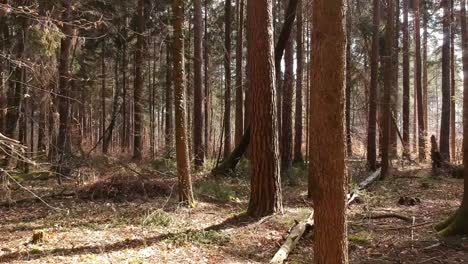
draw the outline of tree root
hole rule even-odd
[[[458,235],[464,235],[468,234],[468,208],[463,206],[458,209],[456,213],[455,213],[445,221],[439,224],[434,227],[440,236],[445,237],[453,236]]]

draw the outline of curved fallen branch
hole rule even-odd
[[[288,257],[291,252],[295,247],[300,239],[304,234],[308,230],[312,230],[314,226],[314,222],[313,217],[314,213],[313,210],[307,219],[301,222],[297,223],[292,227],[286,240],[271,260],[270,263],[275,264],[282,264]],[[379,179],[381,174],[381,170],[379,169],[366,178],[365,180],[358,184],[358,189],[362,190],[367,188],[378,179]],[[348,206],[355,202],[359,195],[354,192],[352,192],[347,195],[347,206]]]

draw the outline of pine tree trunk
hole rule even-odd
[[[384,86],[382,108],[382,172],[382,179],[388,176],[390,173],[391,168],[390,159],[391,127],[391,99],[394,82],[393,80],[394,76],[394,65],[393,61],[394,51],[394,32],[395,26],[394,22],[395,10],[395,6],[393,1],[388,1],[387,6],[387,16],[385,40],[385,48],[383,60],[384,80]]]
[[[178,189],[179,197],[179,201],[185,203],[189,206],[193,206],[194,201],[192,187],[190,172],[189,154],[188,147],[186,111],[185,78],[184,67],[185,63],[184,52],[184,36],[183,32],[184,18],[184,0],[174,0],[172,5],[173,15],[173,27],[174,31],[173,46],[173,56],[174,88],[175,122],[176,122],[175,133],[177,166],[179,183]]]
[[[165,106],[166,110],[165,115],[165,153],[166,157],[173,157],[174,145],[174,94],[172,82],[172,78],[173,64],[170,51],[172,47],[172,39],[168,36],[166,40],[166,76],[165,99]]]
[[[456,160],[456,109],[455,90],[456,86],[455,71],[455,30],[456,29],[452,28],[451,33],[451,53],[450,57],[451,81],[451,95],[450,126],[450,152],[452,156],[452,160]],[[450,0],[450,24],[452,25],[454,21],[454,0]]]
[[[106,124],[106,68],[104,52],[104,45],[103,43],[101,54],[101,137],[103,140],[102,146],[102,150],[103,154],[107,154],[107,149],[106,151],[104,147],[105,139],[104,141],[105,136]]]
[[[228,157],[231,151],[231,0],[225,0],[225,14],[224,20],[225,28],[224,58],[225,80],[224,111],[224,158]]]
[[[209,54],[208,31],[208,1],[210,0],[205,0],[205,14],[204,21],[205,19],[204,30],[204,88],[204,94],[205,98],[204,99],[204,133],[205,153],[207,157],[209,156],[211,143],[210,140],[210,135],[211,137],[210,130],[211,132],[210,123],[211,102],[210,97],[210,86],[209,81],[210,83],[209,72],[209,58],[210,58]]]
[[[69,174],[70,168],[65,163],[65,162],[70,154],[70,134],[69,130],[70,104],[70,79],[71,77],[69,72],[73,30],[72,25],[68,22],[72,21],[72,0],[64,0],[63,3],[65,9],[63,13],[62,18],[64,25],[62,29],[64,36],[61,41],[60,53],[58,70],[59,74],[59,80],[57,101],[59,117],[59,133],[57,139],[57,155],[56,159],[55,170],[58,176],[58,182],[61,183],[61,177]]]
[[[314,67],[312,73],[312,91],[310,101],[311,112],[310,119],[310,154],[309,179],[314,185],[312,192],[308,194],[313,198],[314,206],[314,220],[315,224],[314,233],[314,263],[330,263],[343,264],[348,263],[348,245],[346,220],[347,182],[345,157],[346,159],[344,120],[346,51],[345,14],[345,1],[315,0],[313,9],[312,44],[312,65],[320,65],[320,67]]]
[[[400,0],[395,0],[395,28],[394,32],[393,65],[393,75],[394,73],[393,81],[394,83],[392,87],[391,94],[391,104],[390,139],[390,158],[397,158],[398,156],[398,119],[398,95],[399,91],[398,87],[399,75],[399,53],[400,23]]]
[[[424,118],[424,110],[422,79],[421,73],[422,68],[421,57],[421,52],[420,29],[420,4],[419,0],[414,0],[414,22],[415,56],[415,89],[417,97],[416,103],[417,107],[418,138],[419,152],[419,157],[420,161],[426,160],[426,149],[425,142],[426,136]]]
[[[133,103],[134,109],[133,115],[134,121],[133,153],[133,159],[138,160],[142,160],[143,146],[143,123],[144,119],[143,106],[143,92],[144,82],[142,68],[144,64],[144,59],[143,54],[145,46],[145,39],[143,35],[145,30],[144,0],[138,0],[138,9],[136,30],[137,36],[137,40],[135,52],[135,76],[134,99]]]
[[[295,125],[294,148],[294,156],[293,161],[296,163],[303,163],[302,145],[303,139],[303,82],[304,78],[303,73],[304,56],[303,33],[303,21],[302,0],[299,0],[297,13],[296,34],[297,55],[296,64],[297,77],[296,78],[296,96],[295,119]]]
[[[352,149],[352,143],[351,120],[351,98],[353,86],[352,81],[352,54],[351,50],[352,40],[352,10],[351,1],[347,0],[347,4],[346,29],[347,40],[346,49],[346,94],[345,92],[346,102],[345,110],[346,114],[345,116],[346,124],[346,138],[347,156],[353,156]]]
[[[371,81],[369,95],[369,112],[367,138],[367,159],[370,170],[374,171],[377,167],[376,161],[377,157],[376,140],[377,124],[377,98],[379,98],[378,92],[379,92],[378,86],[379,64],[379,37],[380,15],[380,0],[373,0],[373,33],[372,42],[371,65]]]
[[[203,63],[203,48],[202,44],[203,36],[202,5],[201,0],[195,0],[194,3],[194,103],[193,126],[193,138],[194,160],[195,167],[200,167],[203,165],[205,156],[203,144],[203,95],[202,69]]]
[[[282,120],[281,125],[281,131],[280,135],[281,141],[280,153],[281,157],[281,168],[283,173],[287,173],[292,166],[292,150],[293,136],[292,132],[293,126],[292,121],[293,115],[292,117],[293,112],[292,108],[294,87],[294,41],[293,34],[290,34],[286,45],[285,54],[285,69],[282,93],[282,112],[281,116]],[[283,0],[284,6],[287,6],[288,0]],[[285,10],[285,21],[288,14],[287,10]]]
[[[235,145],[239,144],[242,139],[244,132],[244,95],[243,72],[243,51],[244,11],[244,0],[237,0],[237,25],[238,29],[237,33],[236,54],[236,94],[235,127]]]
[[[463,136],[463,164],[465,168],[468,168],[468,137],[465,136],[468,135],[468,104],[466,99],[468,98],[468,41],[466,15],[466,0],[461,0],[461,12],[460,18],[462,41],[462,53],[463,73],[464,71],[463,80]],[[439,232],[439,234],[443,236],[464,235],[468,234],[468,170],[464,168],[464,192],[460,208],[448,219],[434,228]]]
[[[408,17],[409,13],[409,0],[403,0],[403,18],[404,16],[403,25],[403,77],[403,107],[402,111],[403,121],[403,149],[404,157],[408,157],[409,153],[410,133],[410,121],[409,117],[410,111],[410,72],[409,49],[410,50]]]
[[[451,92],[450,83],[450,31],[451,33],[450,24],[450,0],[442,0],[443,11],[443,19],[442,23],[443,29],[442,61],[442,110],[440,128],[439,150],[441,154],[443,159],[449,161],[450,159],[450,108],[451,100],[450,96]]]
[[[278,144],[278,133],[276,121],[275,86],[275,65],[273,57],[273,35],[272,0],[247,1],[247,12],[249,27],[248,33],[249,49],[248,56],[251,81],[250,85],[252,96],[256,100],[252,107],[251,139],[252,137],[251,154],[252,162],[251,195],[247,214],[258,217],[282,211],[282,201]]]

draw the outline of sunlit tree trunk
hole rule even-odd
[[[250,84],[253,102],[252,106],[251,139],[251,156],[252,162],[251,193],[248,210],[248,214],[254,216],[258,217],[282,211],[282,201],[278,143],[278,133],[276,120],[275,87],[275,66],[273,54],[273,30],[272,7],[272,0],[247,1],[248,32],[248,52]]]
[[[326,263],[343,264],[348,263],[348,246],[346,216],[346,207],[347,173],[345,160],[346,156],[344,119],[345,115],[345,78],[346,56],[345,1],[315,0],[313,9],[312,44],[312,89],[310,103],[310,154],[309,179],[314,187],[309,195],[313,198],[314,208],[314,263],[321,264]]]
[[[172,5],[173,15],[173,26],[174,30],[173,43],[173,58],[174,88],[175,121],[176,123],[175,131],[176,151],[177,167],[179,184],[178,189],[179,197],[179,201],[185,203],[190,206],[193,206],[194,198],[193,199],[192,183],[190,173],[190,168],[188,148],[188,139],[186,113],[186,97],[184,65],[185,65],[184,52],[184,35],[183,31],[184,19],[184,0],[174,0]]]

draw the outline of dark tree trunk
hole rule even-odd
[[[463,135],[463,162],[464,168],[468,168],[468,137],[465,136],[468,135],[468,105],[467,101],[468,95],[468,40],[466,18],[466,0],[461,0],[461,18],[460,16],[461,24],[462,46],[462,54],[463,70],[464,74],[463,79]],[[448,219],[434,228],[443,236],[464,235],[468,234],[468,169],[463,169],[464,181],[464,192],[460,208]]]
[[[63,3],[65,9],[62,16],[62,20],[64,23],[62,29],[64,36],[61,41],[58,71],[59,73],[59,78],[57,102],[59,116],[59,132],[57,140],[57,154],[55,166],[55,170],[58,176],[59,184],[62,180],[62,176],[68,175],[70,171],[69,167],[66,163],[70,154],[70,133],[69,129],[70,109],[70,78],[71,78],[69,70],[70,66],[70,57],[72,42],[73,29],[70,21],[72,21],[72,0],[64,0]]]
[[[225,26],[224,53],[225,51],[224,58],[225,80],[224,115],[224,158],[228,158],[231,151],[231,0],[225,0],[225,13],[224,22]]]
[[[103,42],[101,54],[101,68],[102,66],[101,73],[101,124],[101,137],[103,138],[102,151],[105,154],[107,154],[107,150],[104,147],[105,139],[104,141],[105,136],[106,122],[106,68],[104,50],[104,42]]]
[[[296,93],[295,122],[294,150],[294,156],[293,161],[296,163],[303,163],[302,145],[303,139],[303,74],[304,53],[303,40],[303,25],[302,0],[299,0],[298,4],[299,8],[297,12],[296,35],[297,55],[296,64],[297,62]]]
[[[451,48],[450,62],[451,76],[451,97],[450,124],[450,152],[452,156],[452,160],[456,160],[456,109],[455,90],[456,86],[455,71],[456,73],[455,66],[455,30],[453,27],[451,30]],[[454,0],[450,0],[450,24],[453,25],[454,21]]]
[[[420,4],[419,0],[414,0],[414,17],[415,51],[415,89],[417,96],[417,102],[418,132],[419,158],[421,161],[426,159],[425,139],[426,137],[424,118],[423,97],[421,72],[422,68],[421,61],[421,52],[420,29]]]
[[[142,101],[144,82],[142,68],[144,64],[144,59],[143,54],[145,46],[145,39],[143,35],[145,30],[145,23],[144,4],[145,4],[144,0],[139,0],[138,3],[137,26],[136,25],[137,41],[135,53],[135,72],[134,103],[134,118],[133,157],[136,160],[141,160],[143,151],[143,123],[144,117]]]
[[[195,167],[200,167],[203,165],[205,156],[203,144],[203,84],[202,80],[203,52],[203,48],[202,44],[203,36],[203,29],[202,6],[201,0],[195,0],[194,3],[194,103],[193,126],[193,138],[194,160]]]
[[[400,27],[400,0],[395,0],[395,29],[394,33],[393,62],[393,75],[394,73],[393,81],[394,83],[392,87],[391,94],[391,106],[390,141],[390,158],[397,158],[398,156],[398,120],[398,95],[399,63],[399,49]]]
[[[170,52],[172,46],[170,37],[167,37],[166,42],[166,76],[165,99],[165,106],[166,110],[165,115],[165,152],[166,157],[173,157],[174,145],[174,94],[172,86],[172,81],[173,75],[172,77],[173,66],[171,57]]]
[[[287,173],[292,166],[292,150],[293,136],[292,132],[293,126],[292,121],[293,115],[293,111],[292,107],[294,90],[294,41],[293,34],[290,34],[286,45],[285,54],[285,69],[282,93],[282,106],[281,108],[282,112],[281,116],[282,120],[280,127],[281,131],[280,135],[281,141],[280,153],[281,157],[281,168],[283,173]],[[284,0],[285,6],[287,6],[288,0]],[[285,16],[287,16],[287,10],[285,10]]]
[[[377,167],[376,161],[377,159],[376,141],[377,123],[377,103],[378,93],[379,57],[379,37],[380,15],[380,0],[373,0],[373,31],[372,42],[371,65],[371,81],[369,95],[369,110],[367,144],[367,159],[370,170],[374,171]]]
[[[238,31],[237,35],[236,52],[236,94],[235,129],[235,144],[239,144],[242,138],[244,131],[244,95],[243,72],[243,51],[244,11],[244,0],[237,0],[238,13],[237,18],[237,23]]]
[[[395,26],[394,22],[395,10],[395,6],[393,1],[387,1],[387,16],[385,40],[385,48],[383,60],[384,80],[384,86],[382,108],[382,169],[381,173],[383,178],[387,177],[390,173],[391,167],[390,161],[391,125],[392,112],[391,111],[391,101],[392,91],[394,88],[394,57],[394,32]]]
[[[210,125],[210,113],[211,109],[210,90],[210,86],[209,81],[210,83],[209,72],[209,54],[208,31],[208,1],[210,0],[205,0],[205,14],[204,21],[205,19],[204,30],[204,97],[205,95],[204,102],[204,133],[205,153],[207,157],[210,152],[210,130],[211,132]]]
[[[402,29],[403,27],[403,107],[402,111],[403,119],[403,153],[404,157],[408,157],[409,154],[410,130],[409,116],[410,112],[410,73],[409,50],[410,46],[409,39],[409,27],[408,23],[409,7],[409,0],[403,0],[403,15],[404,19]]]
[[[271,0],[260,0],[256,1],[248,1],[247,6],[247,13],[249,26],[248,35],[249,46],[248,59],[251,81],[251,86],[252,97],[256,99],[252,107],[251,139],[252,137],[251,155],[253,167],[251,181],[251,195],[248,210],[248,214],[254,216],[259,217],[282,211],[282,199],[280,173],[278,142],[278,131],[276,125],[275,82],[275,64],[273,58],[273,33],[272,4]]]
[[[348,156],[353,156],[352,149],[352,142],[351,119],[351,98],[353,86],[352,81],[352,55],[351,51],[352,39],[352,10],[351,1],[347,0],[347,4],[346,29],[347,44],[346,45],[346,92],[345,96],[346,98],[346,106],[345,110],[346,114],[345,116],[346,120],[346,147]]]
[[[315,0],[313,9],[312,60],[312,65],[320,65],[320,67],[314,67],[312,73],[312,91],[310,101],[311,110],[310,121],[311,126],[310,135],[309,179],[312,186],[312,192],[308,194],[313,198],[314,206],[314,263],[348,263],[348,246],[346,216],[347,184],[346,165],[345,160],[346,156],[345,141],[344,117],[345,91],[346,44],[345,22],[344,18],[345,6],[344,1]]]
[[[443,159],[449,161],[450,159],[450,107],[451,101],[450,94],[451,96],[450,79],[450,33],[451,29],[450,24],[450,0],[442,0],[443,10],[443,19],[442,23],[443,29],[442,61],[442,108],[440,128],[440,137],[439,142],[440,144],[439,149]]]

